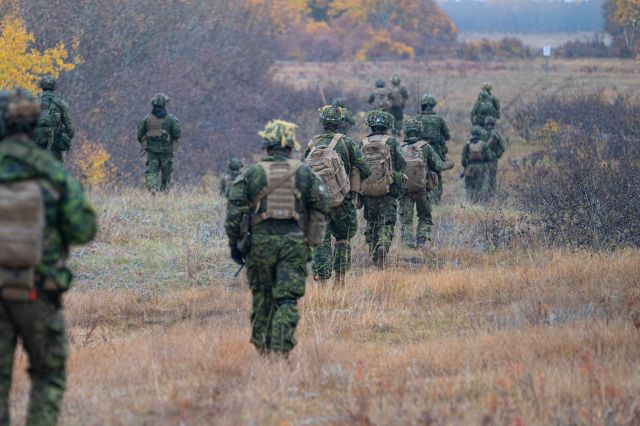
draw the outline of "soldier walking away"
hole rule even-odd
[[[429,143],[421,139],[424,129],[421,122],[415,119],[409,119],[404,124],[405,139],[402,147],[406,160],[406,170],[407,180],[404,193],[401,199],[400,204],[401,233],[403,245],[410,247],[424,248],[429,240],[433,223],[430,201],[428,193],[437,187],[437,173],[443,169],[444,165],[441,159]],[[417,230],[415,236],[413,231],[414,213],[414,205],[417,210],[418,219]]]
[[[492,95],[492,86],[488,83],[484,83],[472,110],[471,115],[471,120],[473,125],[484,126],[485,119],[490,116],[496,119],[496,121],[500,119],[500,102],[496,97]]]
[[[353,113],[346,107],[346,99],[342,97],[339,97],[332,100],[332,105],[343,109],[343,119],[338,130],[341,134],[348,135],[352,128],[356,123]]]
[[[389,112],[394,116],[395,122],[394,134],[398,136],[404,119],[404,110],[406,102],[409,97],[409,91],[403,86],[401,86],[401,81],[400,77],[396,75],[391,79],[392,87],[390,97],[391,107]]]
[[[6,130],[0,142],[0,425],[10,425],[9,399],[15,350],[20,338],[29,359],[29,374],[32,386],[26,421],[27,425],[56,425],[66,385],[65,365],[69,348],[62,306],[62,295],[71,286],[72,274],[65,264],[71,244],[85,244],[95,237],[97,220],[80,183],[73,178],[53,156],[35,146],[32,137],[40,111],[39,103],[23,90],[0,94],[0,121],[5,120]]]
[[[364,217],[367,222],[365,238],[372,259],[378,267],[384,268],[393,237],[397,218],[398,200],[402,194],[404,182],[405,162],[404,154],[397,140],[387,133],[394,127],[394,119],[392,115],[386,112],[378,110],[368,112],[366,123],[371,129],[371,134],[362,140],[362,151],[373,173],[363,181],[362,188],[364,199]]]
[[[390,91],[385,87],[386,83],[382,80],[377,80],[375,84],[376,88],[370,95],[368,99],[368,103],[372,106],[373,109],[389,112],[391,107]]]
[[[69,151],[75,131],[75,125],[69,108],[66,102],[54,93],[57,86],[57,80],[51,75],[44,75],[38,84],[43,91],[39,96],[39,100],[41,107],[41,113],[33,136],[36,144],[40,147],[52,153],[55,158],[63,163],[63,152]]]
[[[357,213],[354,199],[360,195],[360,181],[370,176],[371,170],[358,145],[349,137],[338,131],[344,119],[344,109],[332,105],[328,105],[320,109],[320,120],[325,132],[313,137],[303,155],[308,166],[321,177],[330,200],[330,209],[324,241],[314,250],[312,267],[315,280],[326,283],[335,269],[335,286],[344,286],[346,272],[351,268],[351,240],[357,232]],[[335,250],[332,246],[332,237],[336,239]]]
[[[488,185],[489,195],[494,196],[497,190],[497,181],[498,161],[503,155],[506,149],[506,141],[499,131],[495,128],[496,124],[496,119],[493,117],[486,117],[484,125],[486,141],[493,154],[494,158],[487,165],[489,174]]]
[[[243,164],[241,160],[235,157],[231,157],[228,163],[227,172],[222,176],[220,184],[220,195],[227,197],[230,190],[233,182],[242,172]]]
[[[171,180],[173,168],[173,155],[177,151],[181,134],[181,128],[179,120],[173,115],[167,112],[166,106],[170,99],[164,94],[160,93],[154,96],[151,102],[153,111],[139,124],[137,138],[147,155],[145,176],[146,184],[150,192],[155,195],[156,191],[168,191],[171,186]]]
[[[444,119],[438,115],[434,110],[437,104],[437,99],[432,94],[424,94],[420,101],[421,113],[415,117],[423,126],[424,130],[421,139],[428,142],[442,160],[443,162],[447,163],[447,169],[453,168],[453,164],[447,158],[448,148],[446,144],[451,138],[449,129]],[[443,189],[443,184],[441,172],[436,172],[438,177],[438,183],[436,188],[430,192],[430,199],[433,204],[438,204],[441,200]]]
[[[461,158],[464,169],[465,188],[466,192],[467,200],[473,203],[476,203],[485,200],[488,189],[488,163],[493,161],[494,157],[493,153],[486,142],[482,140],[485,136],[482,128],[478,126],[474,126],[472,130],[470,141],[466,143],[463,148]]]
[[[241,265],[246,262],[248,279],[252,295],[251,323],[252,327],[251,341],[262,354],[274,353],[286,355],[294,348],[296,341],[294,335],[297,324],[300,318],[296,303],[304,295],[308,261],[311,257],[311,248],[321,243],[325,234],[325,215],[329,213],[329,198],[319,177],[306,164],[291,158],[293,149],[298,149],[294,124],[276,120],[267,124],[264,131],[259,132],[266,154],[262,161],[247,168],[243,174],[235,180],[229,193],[225,229],[228,236],[232,260]]]

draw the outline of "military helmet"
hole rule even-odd
[[[493,88],[491,84],[487,82],[484,82],[482,86],[482,90],[487,92],[491,92]]]
[[[165,107],[166,107],[166,105],[169,101],[169,97],[166,95],[162,93],[158,93],[152,98],[151,102],[152,106]]]
[[[405,120],[403,125],[404,131],[407,135],[416,133],[419,135],[423,133],[424,131],[424,125],[419,120],[413,119],[407,119],[409,120]]]
[[[262,145],[264,149],[277,147],[290,148],[298,150],[300,146],[297,140],[295,130],[298,126],[292,123],[281,120],[273,120],[266,124],[264,130],[258,132],[258,134],[262,140]]]
[[[487,116],[485,119],[484,124],[486,126],[495,126],[496,122],[496,120],[495,118],[491,116]]]
[[[346,108],[346,104],[347,100],[343,97],[333,98],[331,104],[337,107],[344,108]]]
[[[437,105],[437,99],[431,94],[426,94],[424,95],[423,95],[420,101],[420,104],[423,108],[424,106],[428,107],[433,108]]]
[[[375,127],[382,127],[388,129],[393,128],[395,123],[395,118],[390,113],[380,110],[373,110],[368,113],[366,117],[366,125],[372,128]]]
[[[396,75],[394,75],[391,81],[394,86],[396,86],[400,85],[401,81],[400,77]]]
[[[386,84],[384,80],[377,80],[375,84],[376,88],[384,88]]]
[[[242,162],[239,158],[233,157],[231,157],[228,163],[228,168],[231,170],[239,170],[243,167],[243,163]]]
[[[42,77],[39,82],[39,87],[43,89],[44,90],[55,90],[57,86],[57,82],[56,78],[52,75],[51,74],[47,74]]]
[[[471,136],[475,138],[482,138],[483,134],[484,136],[484,131],[481,126],[476,125],[472,127]]]
[[[320,120],[323,125],[330,125],[337,126],[341,124],[343,120],[344,116],[344,109],[338,106],[332,105],[326,105],[319,109],[320,115]]]
[[[31,132],[35,127],[40,114],[41,109],[39,101],[35,98],[27,91],[23,89],[16,89],[3,95],[2,118],[6,127],[6,133],[19,132]]]

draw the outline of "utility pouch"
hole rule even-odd
[[[308,245],[312,248],[318,247],[324,240],[326,229],[326,216],[320,212],[316,211],[311,211],[309,214],[308,223],[305,234]]]
[[[15,269],[10,269],[0,268],[0,293],[3,300],[12,301],[27,301],[32,300],[35,284],[35,268]]]
[[[361,175],[360,170],[356,167],[352,167],[350,173],[350,191],[356,193],[360,193],[362,190]]]

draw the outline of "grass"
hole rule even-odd
[[[297,333],[299,344],[288,361],[260,357],[249,343],[250,294],[244,277],[232,277],[237,268],[229,259],[223,227],[224,205],[209,177],[198,187],[178,188],[170,194],[153,197],[140,189],[118,188],[90,192],[100,216],[100,234],[92,245],[75,249],[70,263],[78,279],[65,301],[72,352],[68,365],[69,381],[61,423],[67,425],[240,425],[391,425],[640,425],[640,250],[624,249],[606,253],[542,247],[536,230],[525,227],[522,213],[505,204],[470,206],[464,200],[461,180],[447,173],[444,204],[436,209],[432,247],[423,252],[392,246],[391,267],[383,272],[371,267],[361,233],[354,239],[354,267],[343,290],[318,287],[308,280],[307,293],[300,303],[302,319]],[[450,80],[451,99],[448,103],[452,126],[459,135],[468,125],[461,118],[471,89],[487,76],[445,72],[446,66],[435,64],[434,81]],[[17,422],[23,421],[28,385],[25,354],[18,354],[11,405]],[[516,78],[523,84],[529,79],[523,63],[482,65],[488,74],[499,65],[506,71],[496,71],[497,92],[514,90]],[[296,85],[320,76],[324,65],[288,64],[280,73],[300,72]],[[518,158],[536,148],[525,145],[505,128],[512,141],[508,158]],[[364,64],[354,83],[364,87],[375,68]],[[627,62],[596,62],[590,66],[627,69]],[[462,139],[452,145],[452,157],[457,159]],[[620,77],[618,88],[637,83]],[[391,64],[379,64],[381,72],[392,72]],[[503,80],[499,72],[512,73]]]

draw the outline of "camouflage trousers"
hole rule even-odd
[[[149,190],[162,191],[168,191],[171,186],[171,179],[173,168],[173,154],[169,153],[159,153],[147,152],[147,158],[145,175],[146,185]]]
[[[377,251],[378,247],[382,247],[385,253],[388,253],[389,249],[392,244],[397,217],[398,203],[396,199],[389,194],[383,197],[377,198],[364,197],[364,217],[367,222],[365,234],[365,240],[368,246],[370,254],[374,262],[379,262]]]
[[[311,254],[304,236],[302,232],[278,235],[268,234],[252,234],[250,254],[247,259],[247,274],[252,296],[252,308],[251,315],[252,331],[251,342],[261,353],[276,352],[286,354],[290,352],[296,344],[295,329],[300,318],[297,307],[297,301],[304,295],[307,273],[307,263]]]
[[[402,129],[404,115],[404,111],[402,107],[398,106],[392,106],[389,111],[390,114],[394,116],[395,120],[394,129],[394,134],[399,134]]]
[[[497,188],[497,179],[498,163],[496,159],[487,163],[488,182],[487,182],[489,194],[487,195],[492,196],[496,194]]]
[[[340,206],[332,209],[327,219],[327,228],[323,244],[314,249],[312,269],[313,274],[321,279],[330,279],[333,270],[339,273],[347,272],[351,266],[351,248],[350,241],[355,235],[357,231],[357,213],[350,193]],[[332,236],[336,241],[335,249],[332,245]]]
[[[487,196],[489,184],[488,169],[486,164],[477,163],[473,164],[470,164],[465,172],[465,188],[467,200],[473,203],[477,203],[485,200]]]
[[[9,401],[14,355],[18,339],[21,339],[29,359],[29,367],[28,371],[32,385],[26,424],[33,426],[55,425],[61,408],[66,382],[65,363],[69,350],[65,324],[62,309],[43,295],[33,302],[0,302],[0,425],[6,426],[10,425]]]
[[[402,242],[406,246],[413,247],[417,243],[424,242],[430,238],[431,228],[433,225],[431,206],[428,193],[426,189],[419,192],[409,193],[405,193],[400,201],[400,214]],[[414,213],[414,205],[417,210],[418,221],[416,234],[415,238],[413,233]]]

